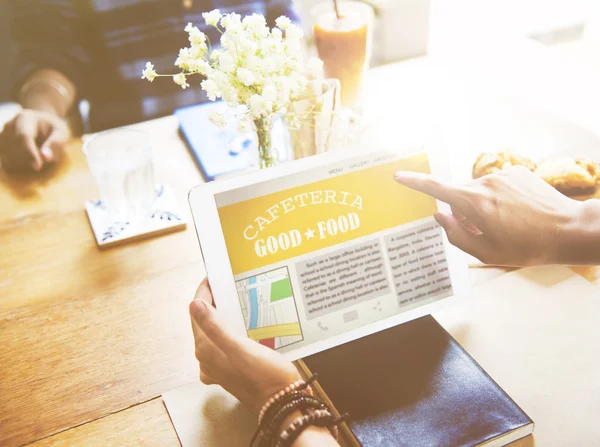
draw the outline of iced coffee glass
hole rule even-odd
[[[341,86],[341,97],[342,107],[349,109],[360,115],[362,87],[364,75],[370,64],[374,15],[372,7],[359,1],[338,1],[338,8],[339,18],[336,12],[333,1],[329,0],[319,4],[311,9],[314,37],[319,57],[324,63],[325,74],[329,78],[339,79]]]

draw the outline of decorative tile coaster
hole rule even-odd
[[[104,248],[137,240],[182,230],[186,228],[186,223],[172,191],[168,186],[159,184],[155,186],[156,194],[156,199],[150,219],[144,222],[134,224],[129,222],[121,221],[114,221],[110,218],[106,207],[101,200],[85,201],[85,207],[98,247]]]

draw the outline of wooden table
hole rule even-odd
[[[39,176],[14,178],[0,173],[0,421],[0,446],[32,445],[37,447],[56,445],[119,446],[175,446],[178,441],[160,397],[161,393],[197,379],[198,367],[193,355],[193,341],[188,319],[188,304],[205,273],[191,218],[186,231],[101,251],[97,249],[83,207],[84,200],[98,197],[98,192],[80,149],[80,141],[73,140],[63,163]],[[187,210],[187,191],[203,180],[178,133],[176,118],[168,117],[137,125],[152,135],[157,180],[172,185],[183,207]],[[407,105],[393,110],[381,109],[387,117],[399,122],[413,118],[417,107],[427,114],[420,98],[428,88],[420,80],[429,62],[422,59],[374,71],[372,75],[373,98],[381,104],[391,103]],[[472,274],[476,281],[503,273],[498,269],[476,269]],[[579,269],[596,282],[599,277],[595,269]],[[390,101],[390,88],[397,84],[394,101]],[[387,138],[377,130],[380,143]]]
[[[25,178],[9,179],[2,173],[0,191],[0,245],[2,251],[0,265],[0,445],[15,446],[39,440],[36,444],[53,445],[63,439],[73,443],[77,436],[87,436],[85,445],[177,445],[177,440],[159,396],[162,392],[197,379],[198,373],[188,315],[188,304],[205,273],[191,219],[186,231],[102,251],[96,247],[83,206],[84,200],[99,196],[77,140],[68,147],[66,162],[55,170],[33,180]],[[185,212],[188,190],[202,180],[186,148],[179,138],[177,121],[171,117],[139,125],[152,134],[157,178],[167,181],[175,190]]]

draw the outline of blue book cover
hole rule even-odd
[[[305,373],[318,372],[318,382],[324,393],[340,414],[348,413],[349,445],[368,447],[423,447],[440,446],[449,447],[502,446],[533,432],[533,421],[432,316],[423,317],[315,354],[303,359],[306,366]]]
[[[256,157],[256,138],[253,132],[243,134],[237,133],[237,123],[233,122],[225,129],[218,128],[209,119],[209,113],[215,109],[222,110],[226,107],[222,101],[216,101],[177,109],[174,113],[179,121],[181,130],[206,181],[212,181],[217,177],[243,171],[249,168]],[[274,125],[272,136],[272,140],[275,147],[280,149],[279,157],[282,161],[288,158],[286,150],[284,126],[279,119]]]

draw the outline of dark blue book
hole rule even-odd
[[[210,110],[222,110],[226,107],[222,101],[216,101],[178,109],[174,113],[179,121],[181,131],[206,181],[211,181],[218,177],[237,173],[249,169],[256,154],[256,139],[254,133],[238,134],[237,125],[234,121],[226,129],[220,129],[208,120]],[[286,147],[284,129],[280,120],[275,122],[272,138],[274,146],[281,149],[279,157],[284,160],[288,157],[284,151]]]
[[[332,404],[339,414],[349,413],[346,429],[342,431],[346,436],[346,444],[367,447],[401,446],[406,447],[445,447],[502,446],[533,433],[533,422],[526,414],[433,317],[426,316],[304,358],[300,363],[305,375],[315,372],[319,373],[317,392]]]

